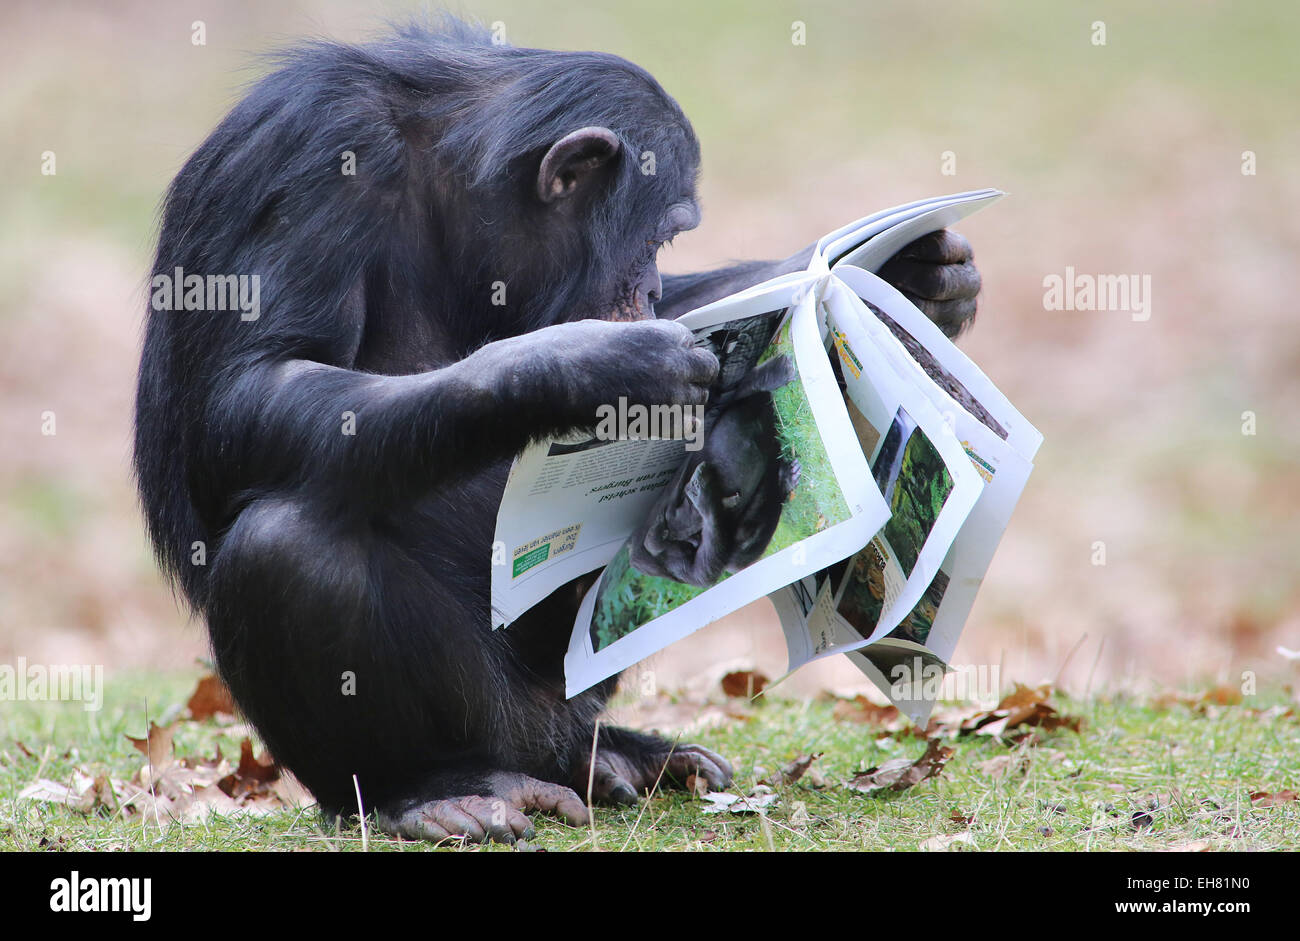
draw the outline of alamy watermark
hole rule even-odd
[[[58,664],[54,665],[28,664],[25,657],[18,657],[15,664],[0,664],[0,701],[53,701],[82,702],[85,711],[98,711],[103,707],[103,665]]]
[[[260,275],[212,275],[186,274],[182,267],[176,267],[173,273],[158,274],[152,277],[150,303],[155,311],[216,311],[239,310],[241,321],[256,321],[260,316]]]
[[[1050,274],[1044,277],[1042,283],[1044,289],[1043,304],[1045,310],[1060,311],[1118,311],[1131,312],[1133,321],[1148,321],[1151,315],[1151,275],[1130,274],[1077,274],[1073,266],[1066,266],[1064,275]]]
[[[603,404],[597,408],[595,438],[604,441],[636,439],[663,440],[685,440],[685,451],[692,452],[699,451],[703,446],[704,418],[704,406],[675,404],[650,406],[628,403],[625,397],[619,397],[617,405]]]
[[[55,878],[51,883],[50,909],[54,912],[119,912],[131,914],[133,921],[140,922],[151,920],[151,877],[83,877],[78,870],[72,870],[67,878]]]
[[[933,661],[927,662],[917,655],[910,663],[901,661],[889,670],[890,696],[899,701],[941,700],[954,702],[959,701],[980,704],[996,704],[1000,698],[1000,668],[997,664],[951,665],[945,670],[943,665]]]

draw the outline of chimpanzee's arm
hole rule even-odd
[[[341,489],[345,496],[399,500],[518,452],[532,439],[596,424],[598,406],[624,395],[630,402],[702,404],[718,368],[715,357],[694,347],[692,334],[680,325],[657,321],[624,324],[590,320],[564,324],[486,345],[468,357],[445,367],[412,375],[376,375],[303,360],[269,362],[246,369],[211,405],[208,462],[239,478],[226,484],[243,490],[263,486],[305,485]]]
[[[880,268],[880,275],[897,288],[950,337],[955,337],[973,321],[981,282],[969,244],[962,236],[949,230],[941,230],[925,235],[904,247]],[[663,277],[663,299],[656,306],[656,315],[661,318],[675,318],[689,311],[771,278],[806,268],[816,245],[811,245],[784,260],[746,262],[708,272]]]

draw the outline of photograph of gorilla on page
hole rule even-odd
[[[747,566],[850,517],[796,369],[786,309],[701,330],[698,341],[716,354],[721,365],[705,415],[704,448],[691,454],[653,508],[647,520],[607,566],[595,604],[590,631],[593,651],[601,650]]]
[[[911,573],[922,548],[953,487],[952,477],[935,447],[904,409],[900,407],[873,463],[873,475],[891,510],[891,517],[880,532],[853,559],[844,578],[836,610],[865,638],[874,631],[886,602],[902,588]],[[902,636],[923,644],[947,584],[947,577],[935,578],[921,603],[904,622],[910,631]],[[930,612],[928,622],[924,616],[926,609]]]

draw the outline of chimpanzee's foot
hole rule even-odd
[[[385,831],[409,839],[439,841],[462,837],[474,842],[492,841],[513,844],[519,839],[531,839],[534,830],[525,813],[535,811],[551,814],[576,827],[589,823],[587,808],[575,792],[567,787],[542,781],[517,773],[495,772],[486,776],[487,787],[484,793],[430,800],[420,803],[407,803],[390,810],[380,810],[377,814],[378,826]]]
[[[605,803],[632,804],[659,782],[661,786],[685,787],[688,776],[695,775],[704,779],[710,790],[720,790],[731,785],[733,769],[724,758],[699,745],[676,745],[658,737],[619,728],[602,729],[596,755],[594,776],[592,782],[592,800]],[[579,787],[585,788],[591,764],[585,762]]]

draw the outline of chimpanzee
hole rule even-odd
[[[755,368],[720,402],[705,413],[703,447],[689,456],[632,541],[630,562],[638,571],[701,587],[711,586],[725,573],[735,573],[760,559],[778,526],[783,505],[800,481],[800,461],[782,455],[772,392],[797,378],[792,358],[783,353]]]
[[[411,838],[514,839],[530,831],[525,811],[546,810],[576,825],[585,821],[588,777],[595,800],[631,803],[662,774],[671,782],[695,772],[717,789],[730,781],[728,763],[708,750],[595,723],[615,680],[566,701],[561,665],[583,584],[569,584],[505,630],[489,629],[490,558],[496,512],[510,460],[531,440],[592,426],[602,403],[701,404],[718,365],[683,326],[665,318],[806,262],[807,254],[660,281],[658,248],[697,223],[697,137],[677,104],[646,71],[612,55],[495,46],[485,30],[451,22],[406,27],[368,45],[314,42],[287,51],[194,153],[172,182],[163,207],[153,282],[250,276],[258,286],[256,310],[224,310],[200,289],[178,310],[150,303],[136,395],[135,467],[149,532],[163,568],[206,621],[219,673],[274,756],[311,790],[327,813],[356,812],[357,792],[385,830]],[[930,305],[926,311],[950,329],[972,316],[978,282],[965,241],[942,233],[913,246],[898,282]]]

